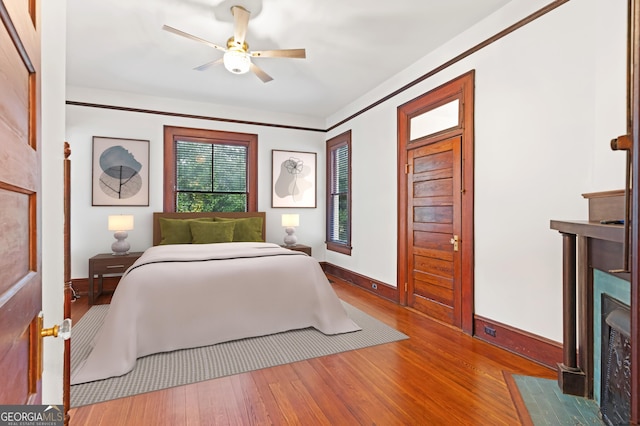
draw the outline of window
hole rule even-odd
[[[164,171],[164,211],[172,212],[223,211],[257,211],[257,135],[165,126],[164,147],[165,166]]]
[[[327,249],[345,254],[351,254],[351,130],[327,141],[326,153],[327,163],[327,192],[326,237]]]

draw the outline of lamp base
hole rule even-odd
[[[130,248],[130,244],[126,240],[129,234],[125,231],[118,231],[113,234],[117,241],[112,244],[111,248],[113,252],[112,255],[127,255]]]
[[[297,237],[294,232],[295,232],[295,228],[291,227],[286,227],[285,230],[287,234],[284,238],[284,240],[285,246],[289,247],[294,246],[297,244]]]

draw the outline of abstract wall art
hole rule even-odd
[[[291,151],[272,150],[272,207],[275,208],[283,207],[316,208],[316,153]]]
[[[92,206],[149,206],[149,140],[144,140],[127,139],[93,136]]]

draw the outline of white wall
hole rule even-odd
[[[64,227],[63,204],[63,146],[65,135],[65,61],[59,59],[65,57],[66,0],[61,0],[41,2],[42,60],[41,72],[42,92],[42,143],[41,147],[42,161],[42,190],[41,195],[42,217],[42,278],[43,284],[42,301],[45,327],[50,327],[61,322],[63,318],[64,286],[64,276],[63,235]],[[44,340],[43,379],[43,404],[62,404],[63,384],[62,385],[64,347],[62,339],[49,338]]]
[[[397,261],[396,112],[398,106],[472,69],[476,70],[475,113],[475,314],[557,341],[562,341],[561,240],[558,233],[549,229],[550,219],[587,219],[587,204],[579,194],[624,187],[624,154],[609,150],[609,140],[626,132],[626,1],[581,0],[569,2],[537,20],[330,132],[329,137],[353,128],[353,246],[352,257],[328,251],[326,258],[328,262],[396,286]],[[360,99],[328,118],[328,127],[388,94],[526,16],[546,2],[520,2],[514,1],[480,24],[431,54]]]
[[[299,243],[312,246],[314,257],[323,261],[324,249],[324,149],[325,133],[311,131],[241,124],[76,106],[66,106],[66,136],[73,150],[72,179],[73,183],[71,244],[72,260],[72,278],[86,278],[88,274],[88,259],[96,254],[110,252],[114,234],[107,230],[107,215],[112,214],[134,214],[136,228],[128,233],[132,251],[142,251],[152,245],[152,212],[163,210],[163,126],[167,125],[250,133],[258,134],[258,209],[267,213],[266,241],[282,244],[285,233],[280,223],[280,214],[295,212],[300,214],[300,225],[296,231]],[[93,207],[91,202],[92,136],[102,136],[150,140],[150,207]],[[248,110],[234,110],[220,106],[120,93],[69,87],[67,93],[68,100],[190,114],[322,129],[324,124],[321,120],[303,117]],[[300,209],[271,208],[271,149],[317,152],[318,174],[317,207]]]

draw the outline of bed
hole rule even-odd
[[[326,334],[338,334],[360,330],[359,326],[349,318],[317,261],[304,253],[283,248],[276,244],[264,242],[264,212],[235,214],[206,213],[202,214],[154,213],[154,244],[126,271],[116,289],[102,327],[94,340],[92,351],[80,367],[73,372],[70,383],[76,384],[123,375],[133,369],[137,358],[156,353],[209,345],[227,341],[272,334],[289,330],[313,327]],[[161,234],[168,220],[239,222],[252,221],[255,233],[260,223],[259,241],[226,241],[228,231],[221,242],[167,244],[167,235]],[[197,231],[204,225],[190,223],[188,228]],[[202,238],[193,234],[191,239]],[[219,229],[231,227],[226,224]]]

